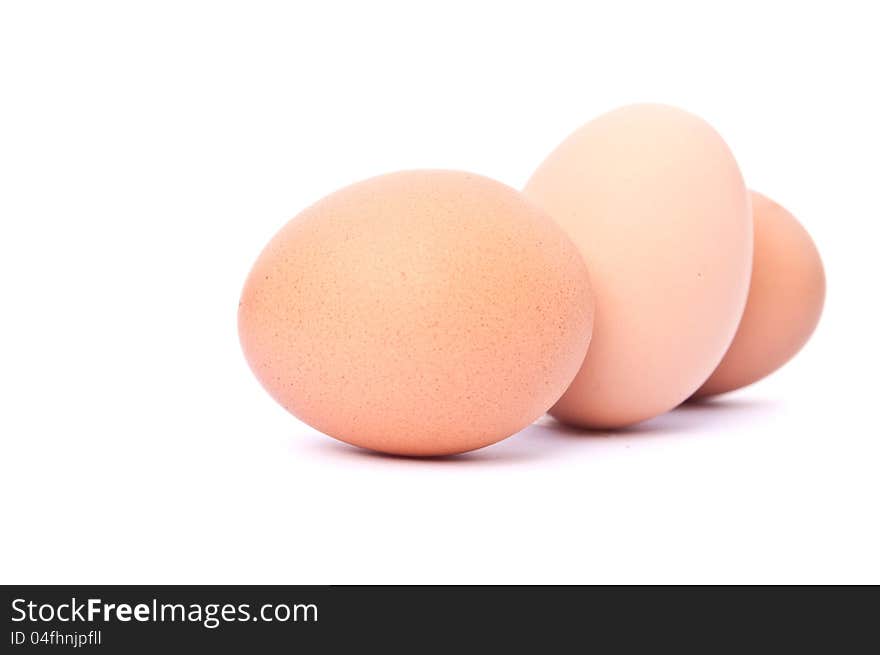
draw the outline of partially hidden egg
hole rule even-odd
[[[592,428],[617,428],[648,419],[679,405],[705,381],[722,358],[736,331],[747,298],[752,256],[752,223],[748,194],[735,159],[718,133],[702,120],[677,108],[661,105],[632,105],[606,113],[575,131],[558,146],[537,169],[524,189],[525,195],[548,212],[575,242],[587,263],[596,300],[596,317],[590,349],[574,382],[549,413],[565,423]]]
[[[810,236],[793,215],[780,205],[759,193],[751,192],[754,224],[754,255],[750,289],[744,313],[733,341],[718,367],[696,393],[695,397],[716,395],[749,385],[767,376],[791,359],[805,345],[818,323],[825,299],[825,278],[823,265],[818,251]]]
[[[395,454],[421,456],[459,453],[491,444],[523,429],[551,407],[575,377],[589,345],[593,319],[593,298],[585,262],[568,237],[546,214],[517,191],[493,180],[465,172],[424,170],[393,173],[357,183],[325,197],[285,225],[259,256],[244,286],[239,307],[239,336],[248,364],[267,391],[291,413],[326,434],[361,447]]]

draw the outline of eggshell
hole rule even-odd
[[[745,310],[734,339],[722,361],[711,376],[694,395],[700,397],[721,394],[753,383],[773,372],[793,357],[805,345],[818,323],[825,299],[825,277],[821,258],[810,236],[793,215],[780,205],[758,193],[752,192],[754,227],[754,257],[750,289]]]
[[[710,375],[731,342],[744,307],[748,290],[752,251],[752,224],[747,191],[735,160],[721,137],[706,122],[677,108],[659,105],[633,105],[607,113],[573,132],[541,165],[525,187],[525,194],[543,208],[566,230],[587,261],[596,300],[596,319],[591,347],[576,380],[550,412],[560,421],[584,427],[615,428],[645,420],[672,408],[690,396]]]
[[[574,245],[552,219],[515,190],[484,177],[455,171],[408,171],[376,177],[329,195],[294,218],[274,237],[258,259],[245,284],[239,308],[240,341],[249,364],[268,392],[293,414],[324,433],[358,446],[401,455],[438,455],[459,453],[491,444],[527,427],[556,401],[577,373],[591,338],[593,302],[586,266]]]

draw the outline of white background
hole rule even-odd
[[[542,2],[528,3],[4,2],[0,11],[0,466],[0,582],[11,583],[880,582],[878,515],[880,447],[877,424],[880,129],[878,20],[872,3]],[[325,193],[362,178],[409,167],[460,167],[518,186],[565,135],[598,113],[635,100],[676,104],[708,119],[730,143],[750,185],[786,205],[811,232],[825,260],[829,295],[820,328],[799,357],[768,380],[707,406],[684,408],[618,435],[574,433],[546,420],[495,446],[461,457],[424,462],[364,453],[319,434],[284,413],[257,384],[240,353],[236,329],[236,301],[247,271],[263,245],[284,222]]]

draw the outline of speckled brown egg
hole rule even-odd
[[[806,343],[817,325],[822,312],[825,295],[825,278],[823,265],[817,249],[810,236],[794,216],[783,207],[765,196],[752,191],[754,230],[754,258],[750,289],[744,314],[732,343],[718,367],[697,392],[695,397],[716,395],[749,385],[767,376],[791,359]]]
[[[387,453],[422,456],[459,453],[492,444],[526,427],[555,403],[578,371],[589,344],[593,320],[593,300],[585,262],[563,231],[543,212],[515,190],[487,178],[462,172],[425,170],[394,173],[360,182],[325,197],[285,225],[260,255],[246,281],[239,307],[239,331],[243,351],[254,373],[273,398],[300,419],[340,441]]]
[[[550,413],[565,423],[594,428],[618,428],[650,418],[675,407],[692,394],[714,370],[730,344],[745,306],[751,269],[752,225],[748,194],[735,159],[719,134],[703,120],[679,109],[660,105],[631,105],[604,114],[572,133],[539,166],[525,188],[525,195],[542,207],[563,227],[581,251],[589,267],[596,300],[596,319],[592,342],[580,373]]]

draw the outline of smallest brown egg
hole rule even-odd
[[[735,336],[721,363],[693,397],[702,397],[720,394],[752,384],[778,369],[795,355],[809,339],[819,320],[825,299],[825,277],[821,258],[810,236],[793,215],[780,205],[753,190],[752,197],[754,228],[754,254],[752,275],[746,308]]]

